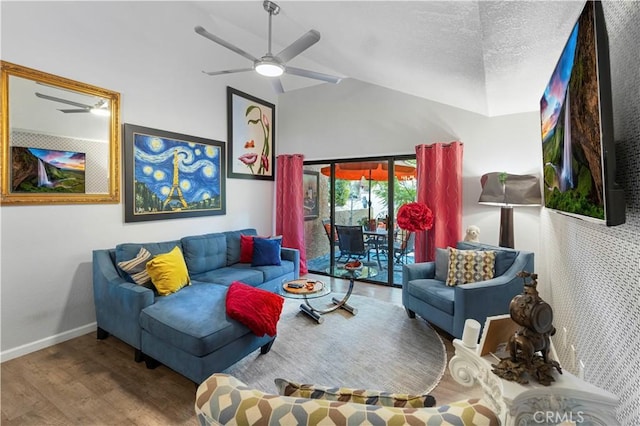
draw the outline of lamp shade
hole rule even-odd
[[[493,172],[482,175],[481,180],[482,192],[479,199],[479,203],[484,204],[500,206],[512,206],[510,205],[532,206],[541,205],[542,201],[538,177],[531,175],[517,175],[497,172]]]

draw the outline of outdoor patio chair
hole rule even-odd
[[[370,248],[372,247],[365,243],[363,230],[361,226],[353,226],[337,225],[335,226],[338,237],[338,246],[340,250],[340,256],[336,259],[339,261],[346,256],[345,263],[353,259],[361,259],[367,256],[368,258]]]
[[[394,264],[401,265],[407,263],[408,254],[413,252],[415,247],[415,233],[403,230],[401,230],[397,235],[396,241],[394,241]]]
[[[339,258],[340,254],[339,246],[338,235],[335,229],[331,232],[331,224],[330,219],[323,219],[322,222],[325,232],[329,241],[329,244],[333,244],[336,248],[335,253],[336,259]]]

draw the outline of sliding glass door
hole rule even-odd
[[[415,156],[390,157],[355,159],[305,163],[305,232],[308,266],[311,272],[339,277],[345,275],[344,264],[357,259],[363,263],[359,279],[388,285],[402,285],[402,264],[413,263],[413,236],[397,228],[395,224],[395,215],[402,204],[415,200],[416,191],[415,168]]]

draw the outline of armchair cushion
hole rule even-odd
[[[495,259],[495,251],[489,250],[461,250],[450,247],[449,254],[448,274],[446,282],[448,286],[452,286],[489,280],[494,277]]]
[[[495,267],[494,277],[502,276],[511,266],[514,262],[519,252],[513,249],[501,247],[500,248],[484,244],[478,243],[459,242],[456,248],[463,250],[488,250],[496,252]]]
[[[434,407],[436,402],[434,397],[428,394],[420,395],[401,394],[370,390],[356,389],[341,387],[328,387],[309,384],[300,384],[283,379],[279,378],[274,380],[280,395],[302,398],[320,399],[333,401],[352,402],[363,404],[393,407],[412,407],[416,408],[425,407]]]
[[[435,271],[435,279],[443,282],[447,280],[448,273],[449,255],[449,249],[440,248],[436,248]]]
[[[426,302],[430,305],[450,315],[454,315],[454,304],[455,296],[454,287],[444,285],[444,282],[436,279],[416,279],[418,280],[413,280],[406,284],[406,290],[410,295]]]

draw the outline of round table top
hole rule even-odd
[[[302,278],[301,279],[291,280],[284,280],[280,288],[280,294],[285,297],[290,298],[315,298],[324,296],[332,292],[329,284],[319,280]],[[290,287],[291,284],[295,285],[298,284],[304,286],[300,288]]]

